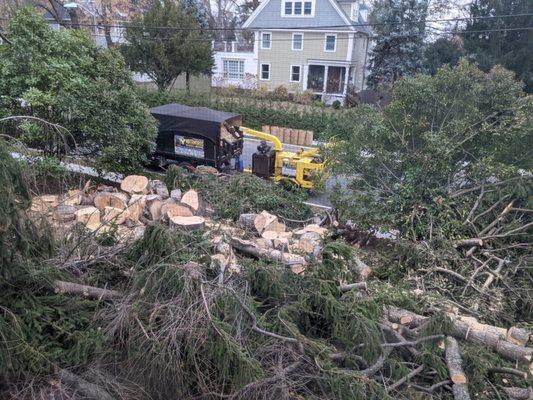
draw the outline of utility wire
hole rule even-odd
[[[453,18],[431,19],[432,20],[417,21],[391,22],[377,23],[359,23],[340,25],[318,26],[312,26],[291,28],[286,29],[294,31],[299,30],[313,30],[338,29],[356,27],[390,26],[399,25],[404,25],[424,23],[447,22],[455,22],[475,20],[481,20],[507,18],[515,18],[529,16],[533,16],[533,13],[522,13],[520,14],[507,14],[488,16]],[[253,29],[237,27],[233,28],[185,28],[166,26],[158,26],[148,27],[141,25],[137,25],[126,22],[124,25],[78,23],[77,26],[87,27],[108,28],[125,28],[126,26],[132,28],[139,28],[147,30],[167,30],[190,31],[249,31]],[[265,27],[253,28],[255,30],[284,29],[285,28]],[[9,20],[6,18],[0,18],[0,20]]]

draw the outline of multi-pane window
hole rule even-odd
[[[326,35],[325,40],[325,51],[330,52],[335,52],[336,48],[336,35]]]
[[[283,11],[285,16],[289,16],[293,15],[296,16],[300,16],[304,15],[309,16],[313,14],[313,1],[285,1]]]
[[[244,77],[244,60],[223,60],[223,74],[224,78],[228,79],[237,80],[242,80]]]
[[[293,82],[300,82],[301,72],[301,66],[297,65],[292,65],[291,68],[291,72],[290,81]]]
[[[303,48],[303,34],[299,33],[294,33],[292,37],[292,50],[302,50]]]
[[[353,3],[351,7],[351,20],[354,21],[358,21],[359,13],[359,4],[357,3]]]
[[[260,76],[261,80],[270,80],[270,64],[261,64]]]
[[[292,15],[293,7],[293,3],[291,2],[285,2],[285,15]]]
[[[271,47],[271,33],[262,32],[261,44],[261,48],[264,49],[270,49]]]

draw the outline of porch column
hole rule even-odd
[[[329,68],[326,64],[325,68],[324,77],[323,89],[323,93],[327,93],[327,89],[328,73],[328,68]]]
[[[303,82],[302,87],[304,91],[308,89],[308,77],[309,67],[308,65],[304,65],[303,74]]]
[[[344,87],[343,88],[343,96],[346,96],[348,87],[349,72],[349,68],[351,67],[346,66],[345,69]]]

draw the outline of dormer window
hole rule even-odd
[[[314,1],[283,1],[282,16],[303,17],[310,17],[314,15]]]

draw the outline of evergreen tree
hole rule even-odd
[[[196,7],[192,7],[190,0],[187,4],[183,2],[177,3],[171,0],[153,1],[151,7],[143,18],[139,17],[126,27],[125,37],[128,43],[121,48],[122,52],[132,71],[146,74],[154,81],[160,91],[166,90],[182,72],[188,76],[202,73],[209,73],[213,62],[210,38],[202,29],[199,21]],[[160,27],[169,27],[164,30]]]
[[[464,56],[464,50],[461,45],[460,41],[455,38],[451,39],[445,38],[440,38],[426,47],[424,59],[424,71],[432,75],[436,74],[439,68],[446,64],[453,66],[457,65],[461,57]]]
[[[471,20],[467,25],[464,31],[477,31],[479,32],[463,33],[465,48],[473,57],[482,70],[489,71],[493,65],[500,64],[515,72],[518,78],[525,82],[527,92],[533,92],[533,30],[529,29],[519,30],[518,28],[531,26],[532,17],[525,15],[517,17],[484,18],[497,15],[506,15],[529,14],[533,13],[533,2],[529,0],[477,0],[470,6]]]
[[[372,70],[368,78],[368,87],[375,88],[387,86],[403,76],[409,75],[422,70],[425,27],[425,22],[428,10],[428,0],[377,0],[371,17],[377,36],[377,42],[371,53],[371,60]]]

